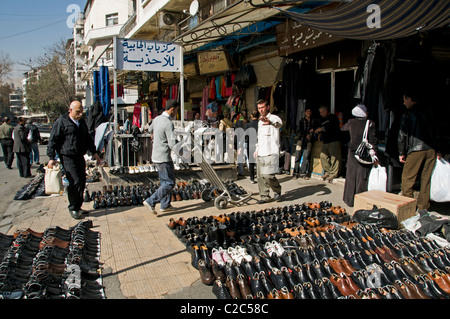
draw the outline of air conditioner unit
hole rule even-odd
[[[159,22],[158,27],[161,28],[170,29],[175,28],[180,19],[180,15],[175,13],[167,12],[163,11],[159,13],[159,17],[158,22]]]

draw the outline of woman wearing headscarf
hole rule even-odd
[[[352,113],[354,117],[341,127],[341,131],[348,131],[350,135],[350,140],[348,146],[347,169],[343,197],[343,201],[350,207],[354,206],[354,195],[360,193],[367,191],[368,179],[372,166],[371,164],[363,164],[357,161],[355,157],[355,152],[362,140],[366,124],[369,120],[368,135],[367,134],[368,142],[374,146],[372,157],[376,159],[376,147],[377,143],[375,122],[367,119],[367,108],[361,104],[353,108]],[[373,165],[378,165],[378,160],[377,160]]]

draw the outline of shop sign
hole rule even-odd
[[[287,55],[309,49],[315,48],[327,44],[343,40],[343,38],[331,35],[331,34],[313,29],[293,20],[289,20],[286,22],[281,24],[276,27],[277,35],[277,42],[279,54],[281,56]]]
[[[230,69],[229,61],[225,51],[209,51],[203,52],[198,53],[198,62],[200,74],[207,74],[225,72]]]
[[[131,39],[115,38],[115,68],[118,70],[143,71],[168,72],[180,72],[181,63],[180,52],[181,48],[179,44],[157,41],[150,41]]]

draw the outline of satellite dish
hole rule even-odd
[[[190,6],[189,13],[193,16],[197,14],[199,8],[199,4],[197,0],[193,0]]]
[[[164,13],[163,16],[163,20],[164,24],[168,25],[172,25],[175,21],[175,17],[172,14],[168,13]]]

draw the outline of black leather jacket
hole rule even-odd
[[[74,156],[84,156],[89,150],[92,154],[96,153],[96,148],[93,140],[88,131],[88,128],[84,119],[80,119],[78,127],[69,117],[68,114],[64,114],[57,119],[52,128],[47,149],[47,154],[50,159],[55,159],[56,153],[57,151],[59,155]]]
[[[437,130],[438,126],[437,122],[434,119],[432,112],[428,109],[428,111],[422,104],[416,103],[402,115],[399,134],[398,137],[398,150],[400,156],[409,154],[412,152],[433,149],[437,152],[439,152],[439,135]]]

